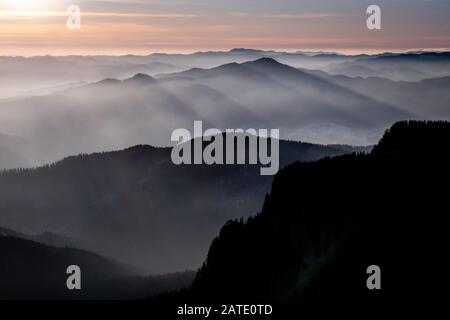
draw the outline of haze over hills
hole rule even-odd
[[[419,81],[428,78],[433,78],[450,76],[450,52],[419,52],[417,53],[389,54],[361,57],[352,61],[346,61],[342,63],[329,65],[322,69],[335,75],[344,75],[352,77],[380,77],[389,79],[395,81]]]
[[[388,79],[378,78],[352,78],[344,76],[335,76],[333,77],[326,77],[326,79],[351,90],[380,101],[393,104],[403,111],[413,113],[420,118],[425,119],[445,120],[450,119],[450,108],[448,107],[450,102],[450,77],[445,77],[421,80],[417,82],[403,81],[393,81]]]
[[[241,63],[267,57],[277,59],[280,63],[287,64],[296,68],[317,69],[328,71],[333,74],[341,74],[351,76],[380,76],[395,80],[419,81],[425,78],[450,76],[448,53],[419,52],[398,54],[390,53],[371,55],[361,55],[351,56],[339,54],[322,52],[294,52],[268,51],[238,48],[229,51],[205,52],[199,52],[191,54],[165,54],[157,53],[144,56],[127,55],[123,56],[68,56],[58,57],[50,56],[28,57],[0,57],[0,98],[9,98],[41,91],[45,92],[57,91],[57,87],[84,82],[90,82],[99,81],[105,78],[128,78],[137,73],[146,73],[153,76],[159,74],[176,72],[193,68],[212,68],[232,62]]]
[[[120,260],[152,274],[197,269],[205,259],[211,241],[225,221],[251,215],[259,211],[273,178],[260,176],[259,166],[175,166],[170,159],[171,134],[174,129],[185,128],[192,131],[194,121],[202,119],[204,129],[251,128],[279,128],[282,139],[280,149],[282,167],[297,161],[309,161],[367,150],[349,145],[370,145],[379,141],[385,130],[400,119],[450,119],[450,54],[430,52],[350,56],[328,53],[293,53],[235,48],[228,52],[201,52],[188,55],[154,54],[148,56],[96,57],[0,57],[0,168],[37,168],[0,171],[0,244],[18,263],[22,249],[33,264],[35,255],[44,255],[47,260],[38,261],[40,269],[55,259],[66,263],[74,257],[96,262],[99,254],[115,259],[102,258],[97,262],[108,270]],[[224,288],[224,294],[237,278],[248,276],[253,286],[243,289],[242,294],[259,289],[258,295],[273,284],[278,287],[268,294],[282,294],[300,268],[301,290],[293,289],[301,297],[315,291],[316,280],[323,289],[333,266],[340,270],[347,259],[359,265],[351,256],[363,249],[352,245],[343,249],[345,259],[331,256],[335,239],[338,243],[348,235],[342,227],[348,223],[359,227],[355,203],[366,219],[373,212],[366,208],[385,210],[383,197],[407,190],[417,199],[421,196],[408,188],[416,183],[407,176],[417,164],[421,183],[428,185],[434,181],[422,179],[419,159],[437,156],[436,143],[446,144],[440,137],[428,147],[422,138],[408,125],[395,125],[394,132],[411,130],[420,150],[416,155],[412,141],[384,139],[380,144],[385,153],[390,140],[403,153],[402,144],[407,143],[407,154],[400,154],[403,163],[390,167],[375,152],[368,156],[352,156],[306,164],[295,164],[278,175],[262,210],[269,218],[258,217],[249,221],[228,224],[214,243],[196,283],[200,295],[210,285]],[[293,262],[282,272],[286,278],[258,282],[263,273],[245,273],[268,261],[261,271],[278,272],[276,258]],[[234,241],[245,242],[240,248],[256,251],[251,260],[237,248],[235,257],[226,250],[235,246]],[[280,217],[278,212],[290,207],[302,210],[301,219]],[[425,137],[435,137],[440,125],[427,125]],[[337,222],[321,209],[342,214],[346,219]],[[222,267],[230,271],[229,284],[220,280]],[[351,238],[375,247],[364,235],[359,233]],[[242,258],[245,268],[221,260]],[[325,221],[322,225],[309,213],[318,211]],[[392,182],[392,188],[380,195],[386,181]],[[275,238],[271,244],[262,239],[267,232]],[[321,229],[324,238],[307,237]],[[407,184],[399,180],[393,168],[400,171]],[[287,195],[276,202],[277,190]],[[310,272],[310,266],[319,268],[317,275]],[[300,207],[291,201],[304,199]],[[90,251],[67,249],[66,245]],[[384,225],[389,217],[379,216]],[[122,273],[113,268],[114,278]],[[301,232],[290,233],[296,225]],[[288,245],[285,251],[276,245]],[[6,264],[9,274],[15,270]]]
[[[83,244],[80,240],[72,238],[62,235],[49,232],[45,232],[38,234],[31,235],[22,233],[12,230],[0,227],[0,237],[10,237],[28,240],[39,243],[49,246],[61,248],[67,247],[81,249],[87,249],[86,244]]]
[[[316,76],[280,63],[270,58],[263,58],[258,60],[241,64],[230,64],[207,70],[194,69],[167,77],[173,81],[182,81],[200,83],[222,92],[238,101],[260,115],[264,119],[270,119],[269,127],[281,128],[285,136],[294,140],[301,139],[318,143],[333,143],[331,137],[327,136],[328,131],[340,131],[340,141],[333,141],[337,143],[344,143],[358,145],[367,145],[379,136],[387,124],[398,119],[414,117],[412,114],[398,110],[389,104],[382,104],[374,100],[345,89]],[[360,140],[353,139],[349,136],[358,136]]]
[[[51,93],[60,90],[60,86],[75,86],[80,83],[99,81],[106,78],[127,78],[132,76],[137,73],[147,73],[151,75],[162,73],[174,72],[187,69],[189,68],[150,60],[141,62],[126,56],[122,57],[104,56],[67,56],[63,57],[43,56],[26,58],[22,57],[0,57],[0,98],[10,98],[43,92]]]
[[[378,140],[385,128],[397,120],[417,118],[414,112],[402,110],[388,101],[383,102],[346,88],[321,77],[280,63],[270,57],[240,64],[232,63],[209,69],[196,69],[155,78],[142,74],[124,80],[108,79],[45,96],[14,99],[0,103],[0,125],[4,133],[17,135],[27,140],[30,146],[29,158],[22,161],[42,164],[53,162],[72,154],[114,150],[138,144],[165,146],[171,145],[170,137],[173,130],[179,128],[191,128],[194,120],[202,120],[205,127],[222,129],[233,128],[279,128],[283,139],[307,141],[323,144],[338,144],[369,145]]]
[[[0,133],[0,169],[7,169],[19,167],[30,167],[34,165],[31,160],[31,156],[32,155],[28,154],[29,146],[27,142],[23,139],[19,137],[7,135]]]
[[[258,210],[271,183],[271,176],[261,176],[258,165],[175,166],[170,159],[171,149],[137,146],[121,151],[71,157],[53,165],[35,169],[6,171],[0,174],[0,225],[24,233],[35,234],[47,231],[78,239],[90,250],[142,268],[152,273],[163,273],[197,269],[204,259],[208,245],[223,223],[229,219],[244,216]],[[366,150],[344,146],[326,146],[280,141],[280,165],[284,166],[295,161],[307,161],[357,151]]]

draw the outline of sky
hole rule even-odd
[[[49,54],[54,55],[81,54],[85,55],[102,54],[148,54],[154,52],[184,53],[197,51],[224,50],[238,47],[295,51],[334,51],[348,53],[441,49],[450,49],[450,0],[236,0],[104,0],[100,1],[78,0],[0,0],[0,55],[20,55],[25,56]],[[372,3],[381,7],[382,30],[368,30],[366,26],[367,8]],[[81,10],[81,30],[69,30],[66,25],[68,16],[67,9],[70,5],[77,5]]]

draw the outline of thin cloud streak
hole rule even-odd
[[[333,13],[331,12],[321,13],[315,12],[293,13],[280,13],[274,14],[264,13],[260,14],[256,13],[238,12],[231,12],[224,14],[225,16],[236,17],[266,18],[269,19],[313,19],[336,18],[353,17],[357,15],[353,14]],[[89,17],[95,17],[140,18],[187,18],[210,17],[217,16],[214,14],[196,14],[174,13],[143,13],[133,12],[129,13],[115,12],[86,12],[82,11],[82,16]],[[64,17],[68,16],[68,13],[64,11],[26,11],[4,10],[0,10],[0,18],[17,17],[43,17],[41,18],[50,17]]]
[[[276,19],[314,19],[335,18],[352,17],[356,16],[355,14],[337,13],[328,12],[322,13],[316,12],[294,13],[279,13],[275,14],[265,13],[257,13],[237,12],[228,13],[230,16],[239,17],[261,18]]]
[[[82,12],[82,17],[97,17],[138,18],[195,18],[201,16],[196,14],[170,13],[130,13],[108,12]],[[8,11],[4,10],[0,12],[0,19],[11,17],[11,18],[24,17],[42,18],[53,17],[65,17],[69,16],[69,13],[62,11]]]

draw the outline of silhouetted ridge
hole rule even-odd
[[[273,70],[272,71],[278,70],[276,71],[282,71],[294,71],[299,72],[300,74],[304,73],[292,67],[285,64],[283,64],[272,58],[265,57],[256,60],[243,63],[243,64],[240,65],[245,67],[260,68],[267,71]]]
[[[139,73],[134,76],[133,77],[126,80],[125,81],[125,82],[144,83],[153,83],[157,81],[157,80],[150,76],[146,74],[143,73]]]
[[[374,59],[384,61],[406,61],[410,60],[427,61],[447,61],[450,57],[450,52],[421,52],[419,53],[396,54],[380,55],[382,56],[371,58]]]
[[[3,228],[0,225],[0,237],[12,237],[26,240],[30,240],[39,243],[54,247],[66,247],[82,249],[86,249],[86,245],[77,239],[75,239],[58,234],[52,233],[47,231],[40,234],[34,235],[30,235],[22,233],[17,232],[9,229]]]
[[[135,84],[140,85],[151,84],[156,82],[158,81],[154,78],[146,74],[142,73],[138,73],[132,77],[124,80],[122,81],[117,79],[109,78],[102,80],[98,82],[94,83],[94,85],[110,85],[129,84]]]
[[[333,84],[322,78],[312,74],[279,62],[275,59],[266,57],[253,61],[249,61],[237,66],[259,72],[276,80],[282,83],[288,80],[295,82],[303,87],[319,86],[324,92],[327,90],[335,90],[337,87]]]
[[[117,79],[116,79],[109,78],[105,79],[95,83],[94,85],[113,85],[122,83],[122,81]]]
[[[388,130],[386,132],[378,144],[373,148],[373,153],[383,155],[390,155],[402,153],[415,154],[415,156],[427,156],[428,152],[432,152],[437,148],[439,148],[448,144],[448,122],[444,121],[429,121],[425,122],[411,121],[403,121],[395,124]],[[426,136],[422,133],[426,131]],[[408,134],[403,133],[408,132]]]
[[[244,55],[249,55],[253,54],[257,55],[258,54],[263,54],[267,52],[255,49],[241,48],[234,48],[229,51],[229,53],[233,54]]]
[[[205,263],[199,272],[188,295],[205,300],[249,299],[254,300],[278,299],[322,304],[331,302],[374,303],[379,307],[383,303],[396,303],[398,297],[416,299],[418,292],[434,293],[447,272],[448,238],[446,213],[448,193],[442,183],[450,180],[450,149],[450,122],[401,122],[394,125],[371,154],[353,154],[306,163],[296,163],[280,171],[274,179],[271,192],[266,198],[261,213],[247,220],[236,220],[226,223],[219,235],[212,243]],[[367,268],[372,265],[379,265],[382,271],[382,291],[371,291],[366,288]]]
[[[83,250],[68,248],[56,248],[31,241],[3,235],[0,239],[0,251],[2,255],[0,262],[0,299],[134,299],[138,299],[149,295],[161,293],[169,290],[180,289],[187,286],[191,283],[193,276],[191,272],[158,276],[150,276],[144,277],[140,275],[131,267],[117,262],[111,259]],[[66,285],[67,276],[66,271],[67,267],[74,264],[81,268],[82,290],[69,291]]]
[[[272,58],[267,57],[263,57],[263,58],[258,59],[250,63],[254,65],[283,65],[280,63],[276,60]]]

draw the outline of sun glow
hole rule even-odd
[[[4,10],[44,10],[48,9],[49,1],[45,0],[0,0],[0,8]]]

